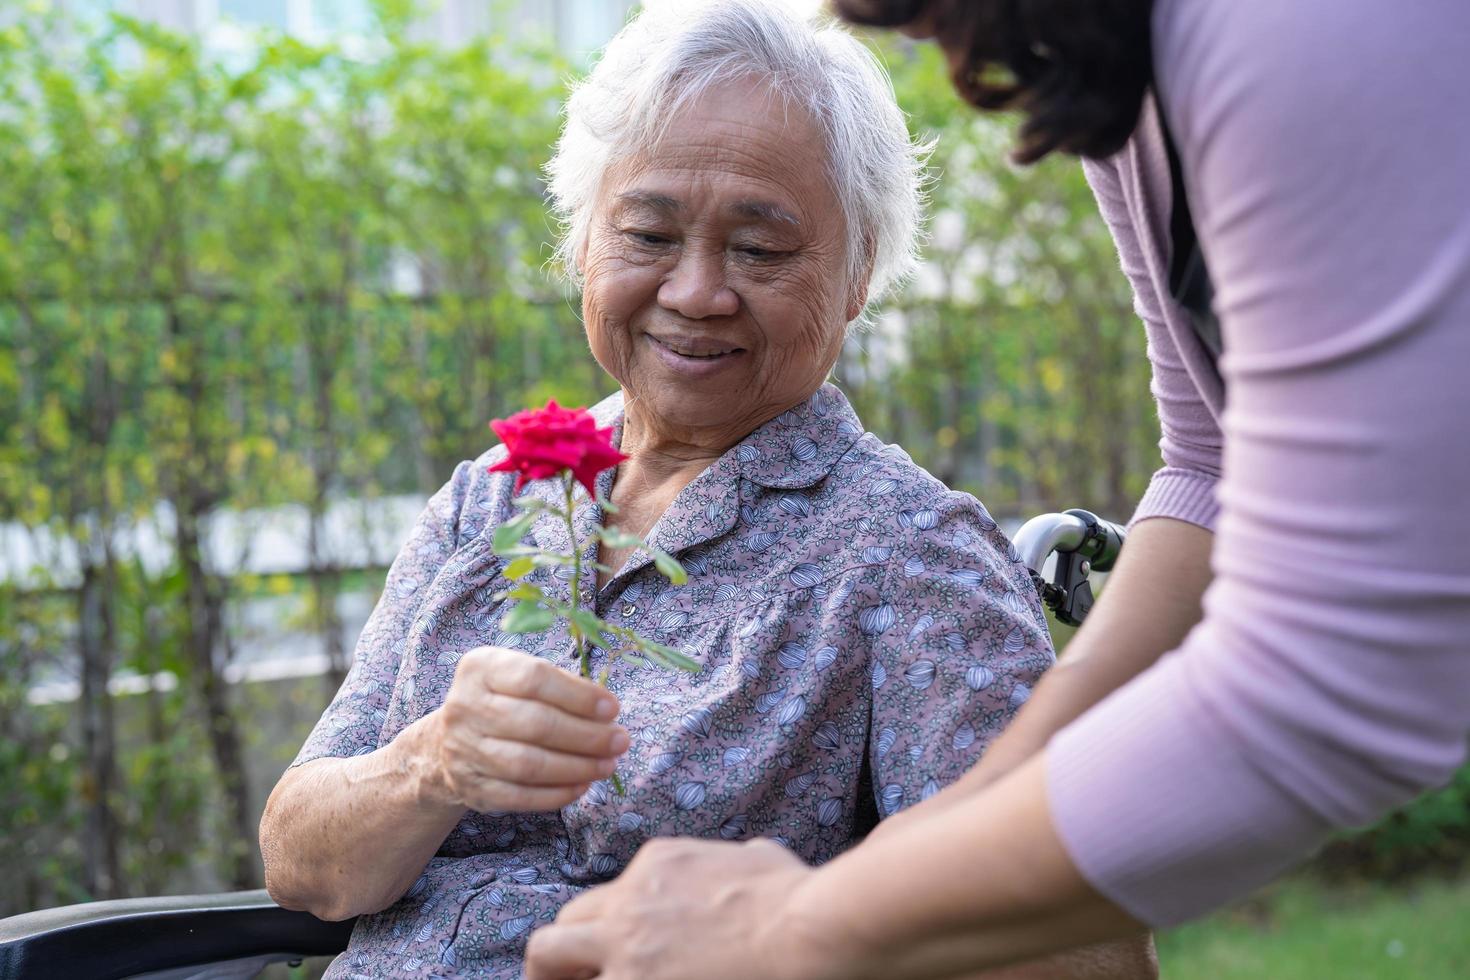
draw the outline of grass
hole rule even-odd
[[[1455,882],[1423,881],[1411,887],[1392,889],[1379,885],[1327,885],[1304,877],[1282,883],[1267,894],[1209,918],[1157,936],[1163,978],[1170,980],[1381,980],[1462,980],[1470,976],[1470,877]]]

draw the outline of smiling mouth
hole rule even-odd
[[[650,339],[662,347],[682,357],[696,359],[711,360],[743,351],[742,347],[713,347],[706,344],[687,344],[674,340],[664,340],[649,334]]]

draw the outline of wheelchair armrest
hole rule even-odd
[[[286,910],[275,904],[264,890],[211,895],[161,897],[95,902],[37,911],[0,920],[0,980],[28,980],[60,977],[105,980],[251,958],[289,959],[335,954],[345,949],[355,920],[328,923],[306,913]]]

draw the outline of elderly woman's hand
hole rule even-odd
[[[579,798],[593,781],[610,775],[630,742],[626,731],[612,722],[620,709],[616,698],[604,688],[535,657],[505,648],[483,647],[464,653],[442,707],[431,713],[424,743],[432,767],[431,791],[439,800],[479,811],[541,811],[557,809]]]

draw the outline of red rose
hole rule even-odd
[[[521,411],[506,419],[493,420],[490,425],[506,446],[508,454],[504,461],[488,467],[489,472],[517,472],[516,493],[527,481],[554,477],[569,469],[574,478],[586,488],[590,496],[596,497],[595,481],[596,475],[627,458],[612,445],[613,428],[599,429],[594,418],[583,408],[563,409],[552,399],[541,409]]]

